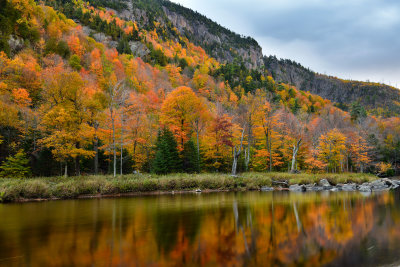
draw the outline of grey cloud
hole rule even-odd
[[[221,24],[241,34],[253,36],[260,44],[265,55],[275,54],[277,57],[293,59],[305,66],[318,72],[336,75],[340,77],[364,80],[384,81],[393,85],[400,84],[400,2],[392,0],[252,0],[243,1],[237,0],[174,0],[185,6],[196,10]]]

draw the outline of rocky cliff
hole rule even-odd
[[[387,85],[376,83],[343,80],[335,77],[319,74],[312,71],[291,60],[280,60],[273,56],[264,57],[264,63],[266,68],[277,82],[282,82],[291,84],[302,90],[307,91],[340,104],[343,107],[357,101],[369,110],[374,110],[378,114],[387,116],[400,114],[400,91],[396,88]]]
[[[168,28],[176,27],[181,35],[187,37],[189,41],[204,48],[207,53],[221,62],[226,63],[232,63],[235,59],[242,62],[249,69],[256,69],[261,70],[263,66],[263,56],[262,49],[253,38],[239,35],[223,27],[204,16],[192,10],[166,0],[134,0],[131,2],[126,2],[128,7],[127,9],[119,11],[119,16],[129,20],[135,20],[141,28],[152,29],[155,20]],[[172,30],[167,37],[171,39],[175,37]]]
[[[248,37],[240,37],[233,33],[219,26],[213,25],[220,29],[213,30],[207,25],[214,22],[201,20],[193,21],[188,19],[188,14],[183,15],[182,13],[176,11],[172,11],[167,7],[163,5],[163,10],[168,18],[181,34],[188,37],[190,41],[205,48],[206,51],[212,56],[222,62],[233,62],[235,58],[241,58],[248,69],[261,69],[263,65],[263,57],[262,50],[256,41]],[[184,11],[187,12],[194,12],[192,11]]]

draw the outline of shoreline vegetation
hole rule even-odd
[[[370,174],[357,174],[353,173],[335,174],[300,174],[280,173],[276,172],[270,173],[265,173],[247,172],[235,177],[228,174],[215,173],[185,174],[181,173],[165,175],[143,174],[135,174],[113,177],[112,175],[67,177],[26,178],[22,179],[8,178],[0,179],[0,202],[19,202],[45,200],[68,199],[135,195],[161,193],[175,193],[188,192],[197,190],[206,191],[239,191],[262,190],[267,187],[266,191],[273,190],[289,190],[289,187],[301,185],[318,185],[324,178],[333,186],[340,184],[355,184],[360,185],[373,182],[380,178]],[[303,191],[301,186],[298,190],[292,191]]]

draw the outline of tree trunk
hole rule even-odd
[[[75,174],[76,176],[80,176],[80,157],[78,156],[76,156],[75,161]]]
[[[245,170],[248,171],[249,169],[250,153],[250,148],[249,145],[245,151]]]
[[[200,157],[199,142],[199,130],[196,131],[197,145],[197,156],[198,164],[197,168],[200,173]]]
[[[75,164],[75,174],[76,176],[80,176],[80,157],[78,154],[75,158],[74,162]],[[76,143],[76,148],[79,149],[80,149],[80,144],[78,143]]]
[[[237,149],[235,145],[233,155],[232,174],[232,176],[236,176],[237,165],[238,155],[239,153],[236,152],[236,148]]]
[[[237,172],[237,165],[238,159],[242,151],[243,138],[244,136],[245,127],[244,127],[242,132],[240,144],[239,148],[237,151],[237,146],[234,147],[233,157],[232,172],[232,176],[236,176]]]
[[[249,167],[250,157],[251,139],[251,116],[249,117],[248,132],[248,137],[247,152],[245,149],[245,171],[248,171]]]
[[[94,160],[94,172],[97,176],[98,172],[98,168],[99,156],[98,141],[98,137],[97,136],[95,137],[94,146],[95,155]]]
[[[120,152],[121,156],[120,154],[120,175],[123,175],[123,146],[121,142],[121,147]]]
[[[301,144],[301,140],[302,142],[301,138],[297,143],[297,144],[293,146],[293,151],[291,167],[291,172],[293,173],[297,171],[296,166],[296,159],[299,148]]]
[[[65,163],[65,167],[64,176],[67,177],[68,175],[68,165],[66,161]]]
[[[270,160],[269,165],[270,172],[272,172],[272,143],[271,132],[269,129],[268,137],[269,135],[268,140],[269,138],[269,143],[268,147]]]

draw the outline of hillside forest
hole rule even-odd
[[[243,171],[322,172],[369,172],[389,176],[396,173],[400,159],[400,117],[379,115],[355,101],[345,111],[335,103],[309,92],[275,80],[265,68],[249,69],[239,57],[231,62],[221,62],[210,56],[203,48],[192,43],[171,24],[160,23],[154,18],[152,27],[140,27],[138,22],[126,20],[115,11],[126,3],[114,1],[111,9],[105,7],[103,1],[19,0],[0,0],[0,175],[6,177],[105,174],[125,174],[135,172],[151,172],[159,174],[174,172],[219,172],[236,174]],[[99,35],[104,36],[103,41],[97,40]]]

